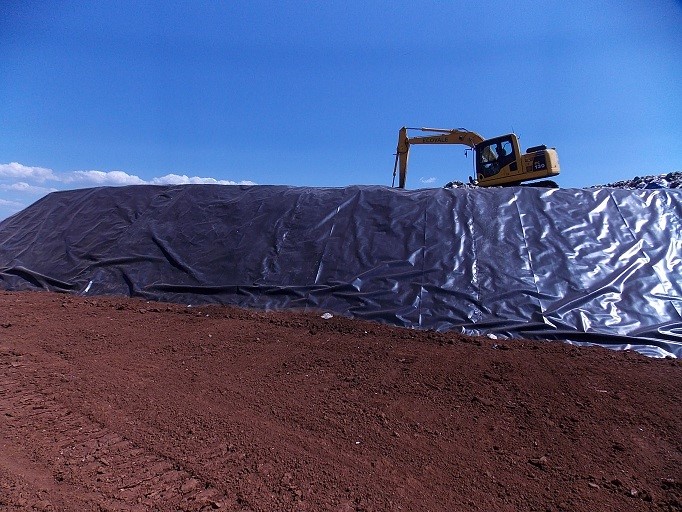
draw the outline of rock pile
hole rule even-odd
[[[678,171],[665,174],[640,177],[638,176],[630,180],[624,180],[612,183],[601,185],[596,185],[588,188],[609,188],[632,189],[682,189],[682,171]],[[481,188],[475,185],[458,181],[451,181],[444,186],[444,188]]]
[[[642,177],[636,177],[631,180],[625,180],[603,185],[599,185],[589,188],[612,188],[635,189],[641,189],[682,188],[682,172],[670,172],[672,173],[658,175],[654,175]]]

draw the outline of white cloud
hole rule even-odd
[[[12,162],[7,164],[0,164],[0,178],[18,178],[29,179],[41,183],[47,180],[56,180],[58,179],[52,170],[47,168],[26,166],[16,162]]]
[[[19,209],[25,207],[25,205],[19,202],[2,199],[0,197],[0,207],[6,207]]]
[[[15,162],[7,164],[0,164],[0,180],[21,179],[26,180],[13,183],[0,184],[0,190],[47,193],[57,190],[34,186],[28,182],[35,182],[42,183],[47,180],[69,184],[78,184],[102,186],[116,186],[154,184],[169,184],[173,185],[190,184],[250,185],[257,184],[249,180],[234,181],[230,180],[221,180],[210,177],[205,177],[170,174],[145,180],[136,175],[117,170],[113,171],[102,171],[98,170],[76,171],[60,175],[56,174],[50,169],[39,167],[31,167]]]
[[[255,185],[254,182],[245,180],[238,182],[227,180],[219,180],[209,177],[190,177],[186,175],[168,174],[161,177],[156,177],[150,180],[144,180],[137,176],[120,171],[101,171],[92,170],[88,171],[74,171],[62,178],[62,182],[71,183],[91,184],[101,186],[117,186],[151,184],[157,185],[208,184],[233,185]]]
[[[50,188],[32,185],[26,182],[15,182],[17,183],[5,184],[0,184],[0,190],[13,191],[30,194],[46,194],[58,190],[55,188]]]
[[[88,171],[75,171],[63,177],[62,181],[66,183],[72,183],[76,182],[104,186],[116,186],[146,184],[146,182],[137,176],[126,173],[122,171],[106,171],[90,170]]]
[[[427,178],[421,177],[419,181],[424,184],[431,184],[436,182],[436,178],[435,177],[431,177]]]
[[[186,184],[209,184],[232,185],[255,185],[255,183],[250,181],[242,181],[238,182],[227,180],[216,180],[215,178],[207,177],[197,177],[199,176],[189,177],[185,175],[168,174],[162,177],[158,177],[151,180],[150,184],[169,184],[173,185]]]
[[[40,196],[70,187],[109,186],[119,186],[152,184],[156,185],[167,184],[172,185],[195,184],[244,185],[256,185],[253,181],[243,180],[238,182],[229,180],[221,180],[209,177],[205,177],[171,174],[146,180],[138,176],[121,171],[101,171],[97,170],[77,171],[56,174],[53,170],[47,168],[26,166],[17,162],[0,164],[0,220],[25,208],[27,205],[14,200],[18,194]],[[47,181],[52,181],[59,188],[53,188],[42,185]]]

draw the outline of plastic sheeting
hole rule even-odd
[[[633,349],[651,355],[682,355],[682,192],[674,190],[564,189],[525,188],[396,190],[382,187],[306,188],[259,186],[184,185],[101,188],[53,193],[0,224],[0,285],[6,289],[45,289],[92,295],[125,295],[187,304],[218,303],[270,309],[299,308],[322,310],[401,326],[513,337],[555,339]]]

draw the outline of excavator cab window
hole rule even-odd
[[[499,173],[502,168],[508,165],[515,160],[511,137],[500,137],[493,139],[487,140],[481,143],[476,146],[477,164],[477,173],[489,178]]]

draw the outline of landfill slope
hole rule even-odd
[[[674,189],[547,189],[531,188],[395,190],[382,187],[308,188],[261,186],[136,186],[55,192],[0,224],[0,286],[9,290],[36,289],[63,291],[85,296],[122,295],[187,304],[219,303],[266,309],[318,309],[405,327],[512,337],[558,339],[634,348],[646,354],[661,356],[682,354],[682,191]]]

